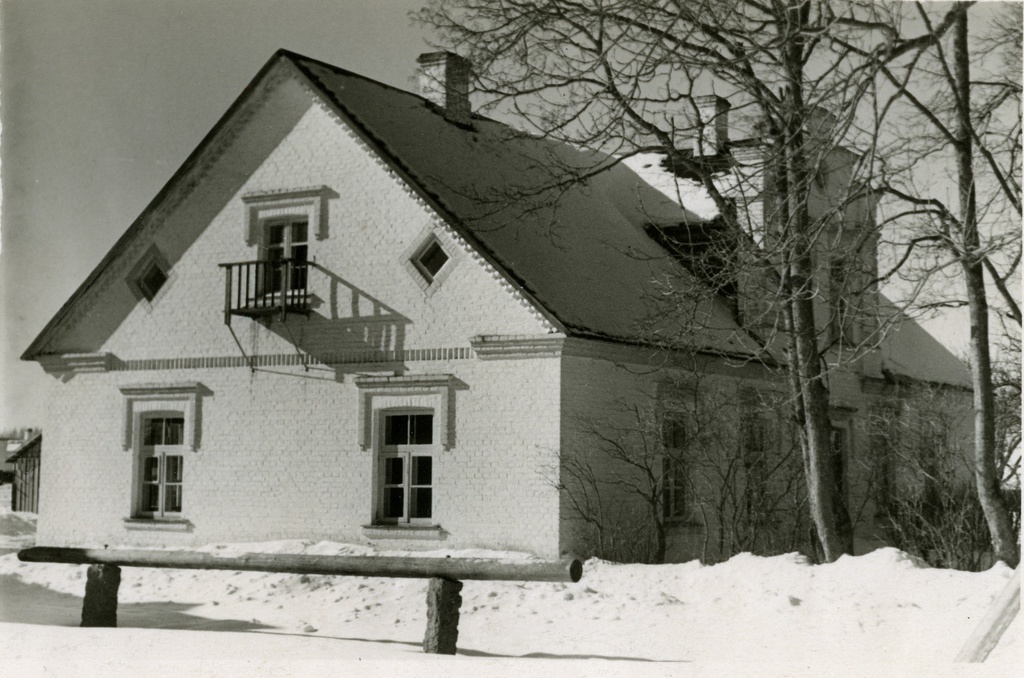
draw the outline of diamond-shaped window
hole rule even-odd
[[[451,258],[436,239],[432,239],[414,256],[413,260],[417,268],[429,282],[433,281],[441,270]]]
[[[156,261],[151,261],[137,281],[138,287],[144,297],[148,301],[152,301],[167,280],[167,275]]]

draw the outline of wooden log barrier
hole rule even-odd
[[[430,579],[427,592],[428,622],[423,644],[425,653],[456,654],[462,580],[498,580],[578,583],[582,576],[582,562],[570,557],[557,561],[517,561],[478,559],[354,556],[328,556],[293,554],[262,554],[222,555],[191,551],[92,549],[41,546],[21,550],[17,557],[24,562],[48,562],[89,565],[81,626],[116,626],[117,597],[121,567],[140,567],[274,572],[278,573]]]
[[[40,546],[21,550],[17,557],[24,562],[42,562],[184,569],[202,569],[399,578],[443,578],[453,580],[500,580],[554,582],[578,582],[582,575],[582,563],[577,559],[568,558],[556,561],[518,561],[483,559],[355,556],[330,556],[295,554],[263,554],[219,555],[207,552],[115,549],[92,549]]]

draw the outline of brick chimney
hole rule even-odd
[[[471,110],[469,98],[469,88],[471,73],[471,63],[466,59],[451,52],[434,52],[420,55],[417,60],[420,66],[419,73],[419,87],[421,95],[442,109],[445,118],[454,123],[466,126],[471,125]]]
[[[727,100],[717,95],[693,96],[693,104],[697,114],[697,118],[694,122],[694,156],[702,157],[718,155],[724,151],[729,139],[729,118],[728,113],[731,106]]]

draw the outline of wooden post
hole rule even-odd
[[[121,576],[121,571],[119,567],[112,565],[89,565],[87,572],[87,578],[85,596],[83,604],[81,627],[117,627],[117,599]]]
[[[459,581],[436,577],[429,580],[427,592],[427,625],[423,644],[424,652],[429,653],[455,655],[458,635],[459,610],[462,600],[460,592],[464,585]]]

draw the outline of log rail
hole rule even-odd
[[[40,546],[21,550],[17,557],[22,561],[89,565],[81,626],[116,627],[117,594],[120,583],[120,567],[126,567],[258,571],[279,573],[429,579],[427,594],[428,620],[423,646],[427,653],[455,654],[462,580],[565,582],[576,583],[582,578],[582,562],[576,558],[567,558],[556,561],[519,561],[486,559],[353,556],[248,553],[237,555],[221,555],[206,552],[133,549],[96,549]]]

